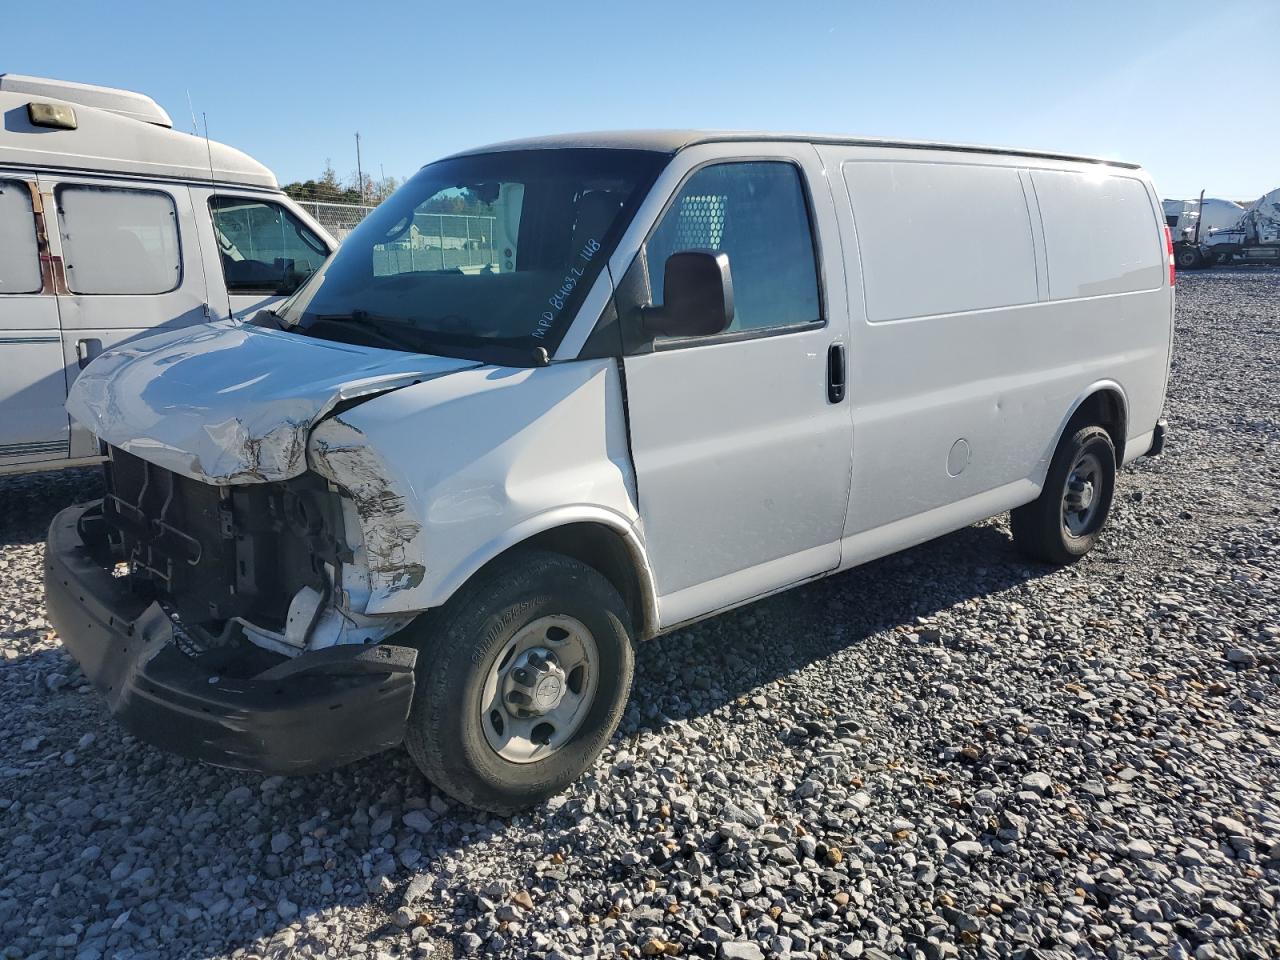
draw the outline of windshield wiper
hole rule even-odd
[[[251,316],[246,319],[247,324],[279,330],[286,329],[286,324],[280,316],[275,310],[268,308],[264,308],[259,310]]]
[[[375,318],[363,310],[354,310],[348,315],[322,315],[302,320],[292,328],[306,335],[318,326],[325,326],[344,332],[350,331],[354,327],[363,335],[377,340],[394,349],[423,352],[423,338],[414,336],[416,329],[403,323]]]

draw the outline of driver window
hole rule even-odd
[[[287,210],[275,203],[241,197],[217,196],[210,199],[211,213],[228,292],[290,293],[320,267],[329,254],[326,244]]]
[[[736,314],[729,331],[769,329],[810,324],[821,321],[812,231],[798,169],[791,163],[776,161],[745,161],[705,166],[688,178],[645,246],[653,303],[663,303],[663,272],[668,256],[684,250],[708,250],[728,253]]]

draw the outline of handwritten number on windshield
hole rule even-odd
[[[577,258],[582,263],[573,265],[563,279],[561,284],[548,298],[549,309],[543,312],[533,333],[534,338],[544,339],[547,332],[566,305],[571,295],[586,274],[586,268],[601,248],[601,243],[595,239],[589,239],[577,254]]]

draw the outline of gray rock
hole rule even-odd
[[[402,819],[405,826],[420,834],[430,833],[434,828],[434,821],[424,810],[410,810],[403,814]]]
[[[754,810],[745,809],[732,802],[727,802],[724,806],[722,813],[727,820],[753,829],[764,825],[765,819],[762,814]]]
[[[1164,918],[1158,902],[1153,898],[1138,901],[1132,912],[1135,920],[1142,922],[1161,922]]]
[[[1052,788],[1052,779],[1048,774],[1041,772],[1035,772],[1027,774],[1023,777],[1021,782],[1024,789],[1034,791],[1042,794],[1046,794],[1050,792]]]
[[[1125,849],[1129,856],[1136,860],[1149,860],[1155,858],[1155,851],[1151,844],[1145,840],[1138,838],[1129,841],[1126,845]]]
[[[1240,820],[1225,815],[1221,815],[1213,819],[1212,826],[1218,832],[1230,836],[1246,837],[1250,834],[1247,828]]]
[[[1259,658],[1253,652],[1246,649],[1238,648],[1231,648],[1226,651],[1226,657],[1229,662],[1237,666],[1244,668],[1256,667]]]

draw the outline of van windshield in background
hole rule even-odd
[[[279,313],[285,325],[317,337],[424,352],[473,356],[499,363],[528,364],[539,346],[552,353],[667,156],[649,151],[595,149],[543,149],[455,157],[425,167],[370,214],[343,242],[334,257]]]

